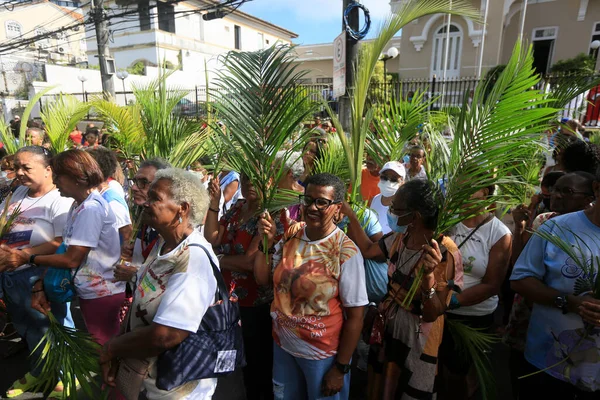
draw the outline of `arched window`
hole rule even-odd
[[[457,25],[451,24],[448,31],[448,25],[446,24],[439,28],[436,32],[433,40],[432,69],[432,74],[439,78],[444,77],[444,63],[446,48],[446,40],[448,40],[448,59],[445,67],[446,71],[446,78],[458,77],[460,74],[462,42],[462,33],[460,29]]]
[[[15,21],[6,21],[5,24],[6,36],[9,38],[20,37],[22,33],[22,25]]]

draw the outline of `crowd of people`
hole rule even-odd
[[[64,326],[74,327],[70,303],[57,296],[48,275],[68,270],[86,329],[102,347],[99,357],[105,383],[115,399],[209,399],[235,368],[241,368],[247,399],[349,399],[352,368],[367,372],[368,385],[359,397],[371,399],[471,399],[480,390],[472,356],[458,345],[451,328],[456,321],[480,332],[501,335],[510,352],[510,370],[514,398],[596,399],[600,394],[600,301],[591,296],[591,281],[566,252],[535,234],[536,230],[552,233],[573,244],[576,237],[600,238],[600,148],[567,131],[548,133],[552,155],[540,172],[540,190],[529,203],[507,211],[488,206],[466,212],[462,221],[439,237],[434,236],[441,211],[434,185],[427,178],[428,149],[418,138],[406,147],[404,157],[381,165],[366,154],[360,191],[368,209],[347,203],[349,183],[330,173],[312,173],[315,164],[326,152],[332,125],[317,120],[302,152],[280,159],[284,169],[277,187],[298,193],[298,201],[272,213],[262,211],[260,195],[247,175],[232,170],[212,171],[210,158],[199,160],[185,169],[173,168],[163,159],[145,159],[136,167],[109,148],[98,127],[88,126],[84,135],[77,129],[71,134],[72,148],[54,155],[46,148],[43,127],[33,125],[27,129],[27,145],[0,161],[0,209],[16,215],[8,232],[0,240],[0,292],[13,325],[32,353],[29,372],[13,383],[5,395],[11,399],[35,390],[43,365],[37,362],[43,349],[36,347],[49,326],[48,311]],[[209,350],[191,339],[215,316],[216,306],[232,303],[239,314],[241,336],[237,349],[219,348],[215,370],[200,374],[187,368],[188,358],[175,359],[177,383],[168,384],[164,364],[167,357],[184,357],[176,350],[185,346],[201,358]],[[473,193],[472,204],[495,195],[496,184]],[[600,257],[600,247],[591,245],[584,249],[584,259]],[[48,398],[62,398],[65,384],[58,382]],[[414,281],[421,281],[412,300],[406,305]],[[136,371],[139,380],[125,371]]]

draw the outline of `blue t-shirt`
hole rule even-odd
[[[228,185],[238,180],[238,186],[237,190],[229,202],[225,203],[223,207],[224,207],[223,212],[224,213],[230,209],[232,205],[236,203],[238,199],[242,198],[241,193],[241,181],[240,174],[235,171],[231,171],[220,179],[220,186],[222,193]]]
[[[378,262],[368,259],[364,259],[366,286],[369,302],[379,303],[383,297],[387,293],[388,275],[388,265],[384,262]],[[366,234],[370,237],[378,233],[382,232],[382,228],[378,220],[377,214],[371,209],[366,209],[363,215],[363,219],[361,225]],[[339,229],[344,229],[349,224],[349,219],[346,216],[338,225]]]
[[[536,303],[533,308],[526,340],[525,358],[540,370],[559,363],[569,354],[571,359],[546,371],[552,376],[570,383],[586,391],[600,391],[600,329],[594,328],[586,338],[582,339],[585,328],[581,317],[573,313],[563,314],[559,308],[541,305]],[[588,293],[592,290],[592,285],[585,272],[579,267],[561,249],[533,234],[517,261],[510,279],[514,281],[529,277],[533,277],[562,293],[578,296]],[[600,228],[592,223],[582,211],[556,217],[542,225],[539,229],[553,234],[572,244],[578,244],[573,232],[585,241],[591,250],[581,243],[586,260],[600,256]]]

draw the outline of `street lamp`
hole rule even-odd
[[[590,47],[593,51],[594,49],[594,57],[597,58],[598,52],[599,47],[600,49],[600,40],[595,40],[590,43]]]
[[[399,51],[396,47],[393,47],[389,48],[385,56],[380,59],[384,62],[384,81],[387,76],[387,71],[386,64],[388,60],[395,58],[399,55]]]
[[[116,74],[118,78],[122,80],[123,90],[124,97],[125,101],[125,105],[127,105],[127,100],[124,81],[128,76],[129,75],[127,71],[120,71]]]
[[[79,81],[80,79],[82,86],[82,101],[85,101],[85,88],[84,84],[86,80],[87,82],[87,77],[83,76],[84,75],[79,75],[78,78]]]

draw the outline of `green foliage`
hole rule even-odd
[[[313,168],[312,174],[325,173],[329,173],[339,177],[341,179],[346,183],[350,182],[349,171],[346,156],[341,142],[337,136],[330,136],[324,145],[320,159],[316,159]]]
[[[4,145],[5,149],[8,155],[15,154],[20,147],[16,139],[13,134],[9,124],[1,118],[0,121],[0,140]]]
[[[130,74],[139,75],[144,75],[145,73],[145,67],[146,67],[143,61],[139,61],[126,68],[126,71],[130,73]]]
[[[276,185],[283,175],[285,161],[303,146],[308,130],[302,127],[302,123],[317,110],[317,104],[311,99],[312,93],[297,89],[298,83],[307,74],[291,64],[294,59],[292,48],[282,45],[277,45],[255,52],[231,52],[222,58],[224,69],[216,78],[216,88],[222,93],[228,93],[218,97],[214,108],[227,128],[227,135],[217,136],[223,141],[227,156],[227,163],[233,169],[247,175],[261,199],[261,209],[271,209],[282,205],[277,199],[281,194]],[[279,151],[283,152],[283,160],[277,163]],[[221,127],[213,125],[213,129],[218,132]],[[299,137],[294,142],[288,140],[293,137]]]
[[[595,67],[596,61],[594,57],[585,53],[581,53],[574,57],[574,58],[557,61],[557,62],[553,64],[550,71],[553,73],[570,74],[593,74],[595,71]]]
[[[77,383],[81,384],[81,389],[87,398],[97,399],[106,397],[106,393],[104,393],[97,375],[101,375],[101,369],[97,359],[100,347],[90,334],[82,332],[76,329],[63,326],[56,320],[52,313],[48,313],[50,324],[48,329],[34,351],[41,347],[41,355],[38,361],[38,365],[43,365],[36,390],[45,392],[53,389],[58,381],[63,381],[65,397],[71,399],[78,399]]]
[[[90,109],[91,105],[87,103],[82,103],[73,96],[61,94],[55,101],[47,105],[41,115],[41,117],[45,125],[46,134],[54,151],[57,153],[66,150],[69,139],[69,135],[73,130],[79,121],[83,119]]]
[[[21,116],[21,120],[22,122],[20,127],[19,136],[19,143],[25,143],[25,135],[27,128],[27,121],[29,121],[30,116],[33,109],[43,96],[51,90],[55,88],[55,85],[44,89],[33,96],[29,101]]]

